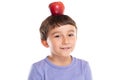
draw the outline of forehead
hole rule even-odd
[[[56,33],[61,33],[72,32],[76,32],[76,30],[75,26],[71,25],[62,25],[64,26],[56,27],[48,32],[51,34]]]

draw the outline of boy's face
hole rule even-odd
[[[65,56],[63,57],[68,56],[69,56],[69,54],[73,51],[76,41],[76,37],[77,31],[75,27],[76,26],[68,25],[62,25],[64,26],[56,27],[56,28],[51,30],[50,32],[49,30],[47,41],[46,42],[51,51],[52,55],[61,56]]]

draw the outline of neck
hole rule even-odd
[[[65,66],[70,64],[72,60],[72,58],[69,54],[69,56],[62,56],[51,55],[47,57],[49,58],[48,59],[54,64],[60,66]]]

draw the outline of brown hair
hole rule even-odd
[[[77,28],[75,21],[70,17],[66,15],[54,15],[56,16],[50,15],[52,16],[48,16],[42,23],[39,30],[40,31],[41,39],[42,40],[47,40],[48,34],[49,31],[57,27],[61,27],[60,26],[69,24],[75,26],[76,30]]]

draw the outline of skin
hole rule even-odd
[[[50,30],[52,31],[49,31],[47,40],[43,41],[42,42],[45,47],[49,47],[51,52],[51,55],[48,56],[48,59],[54,64],[60,66],[65,66],[70,64],[72,60],[71,56],[70,55],[70,54],[73,50],[75,46],[76,40],[76,35],[77,31],[75,27],[71,25],[62,25],[64,26],[56,27],[57,28]]]

